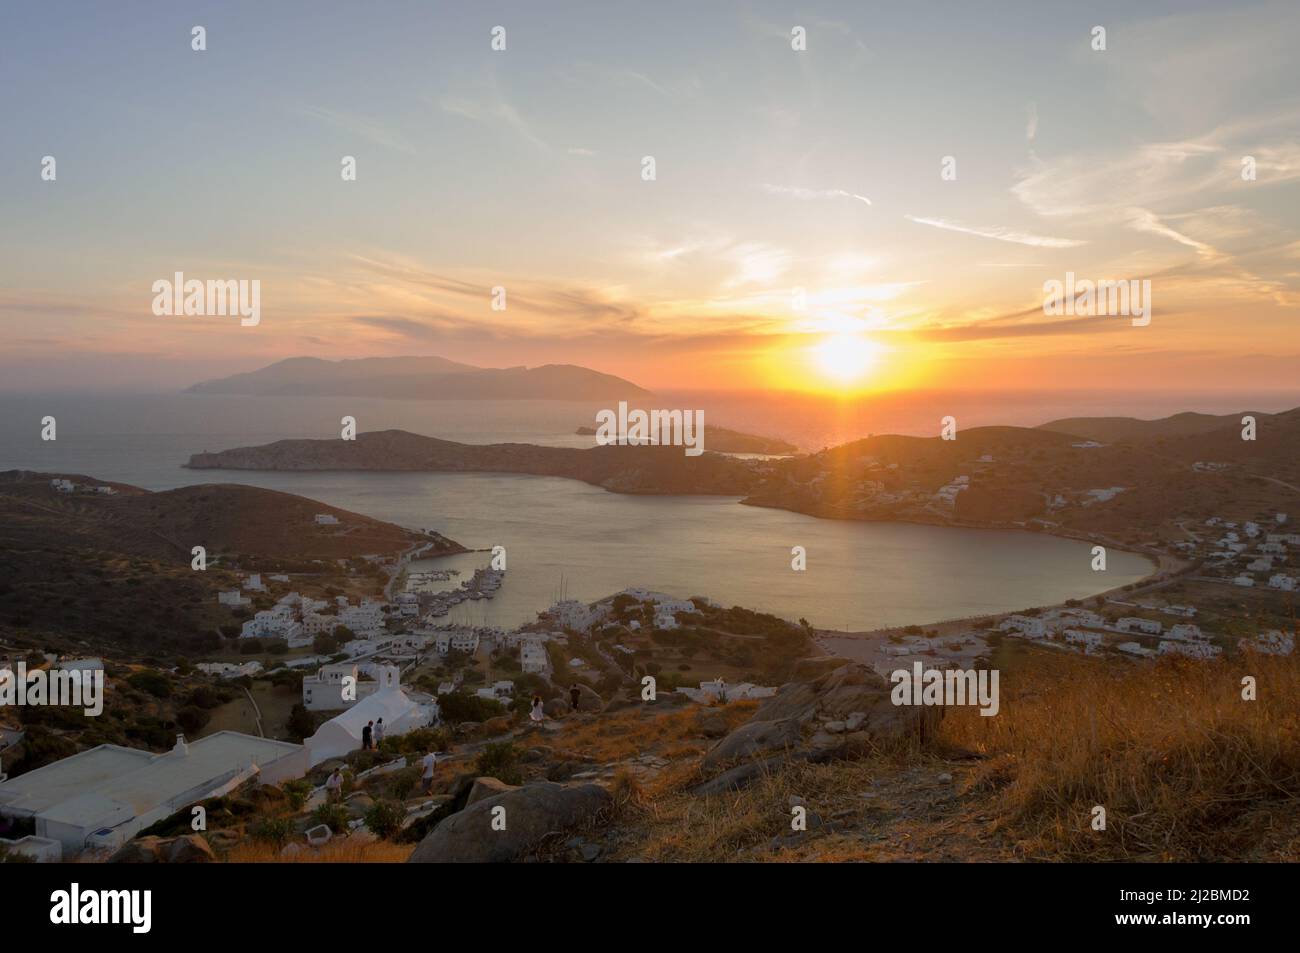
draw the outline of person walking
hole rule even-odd
[[[362,734],[362,747],[363,751],[371,750],[373,746],[373,727],[374,723],[372,719],[363,729]]]
[[[385,736],[385,729],[382,716],[375,725],[374,734],[374,745],[377,750],[381,746]]]
[[[572,711],[576,713],[580,708],[581,693],[578,684],[574,683],[571,687],[570,691],[571,707]]]
[[[536,724],[540,724],[545,718],[542,699],[540,695],[534,695],[532,702],[532,708],[529,716],[531,721]]]

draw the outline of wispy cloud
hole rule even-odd
[[[768,183],[764,183],[761,188],[769,194],[789,197],[805,201],[841,198],[846,198],[858,201],[870,206],[872,202],[869,198],[863,195],[840,189],[820,189],[782,186]]]
[[[494,87],[479,96],[473,97],[446,94],[438,98],[438,106],[445,113],[475,122],[505,130],[543,151],[551,151],[551,146],[535,132],[532,126]]]
[[[300,110],[303,115],[325,122],[349,134],[397,151],[413,155],[416,151],[412,144],[399,132],[388,127],[383,123],[358,115],[317,106],[305,106]]]
[[[1031,234],[1000,226],[968,226],[944,219],[928,218],[906,215],[905,218],[915,223],[950,231],[1035,247],[1054,248],[1070,248],[1088,244],[1084,240],[1050,237]]]

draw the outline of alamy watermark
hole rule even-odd
[[[1151,284],[1149,279],[1111,280],[1076,279],[1074,272],[1067,272],[1064,283],[1053,278],[1043,283],[1043,312],[1049,316],[1087,316],[1098,315],[1131,316],[1133,326],[1142,327],[1150,324],[1152,311]]]
[[[596,439],[598,445],[647,445],[684,446],[686,456],[700,456],[704,451],[704,410],[629,410],[626,401],[620,401],[617,411],[607,409],[598,411],[596,415],[597,426]]]
[[[920,661],[913,663],[913,670],[899,669],[891,672],[890,679],[894,686],[891,692],[891,701],[895,706],[908,705],[941,706],[978,705],[981,716],[995,716],[1000,709],[999,694],[999,670],[949,669],[925,669]]]
[[[13,669],[7,668],[0,669],[0,707],[33,705],[40,706],[81,707],[86,717],[96,717],[103,712],[103,695],[104,673],[101,669],[90,671],[37,669],[29,672],[25,662],[19,660]]]
[[[206,281],[184,278],[183,272],[176,272],[173,279],[159,279],[153,283],[152,290],[155,295],[152,305],[153,314],[157,316],[241,316],[241,326],[257,326],[260,322],[260,279],[210,279]]]

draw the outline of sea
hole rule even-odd
[[[285,491],[409,527],[433,529],[476,551],[417,564],[462,570],[461,580],[488,561],[492,546],[506,547],[507,576],[495,599],[464,602],[446,620],[508,626],[525,623],[560,597],[594,601],[628,587],[642,587],[680,597],[702,596],[831,629],[854,631],[996,613],[1081,598],[1141,579],[1154,568],[1144,555],[1111,551],[1106,572],[1093,572],[1089,544],[1032,533],[824,519],[741,504],[735,496],[627,496],[562,478],[497,474],[192,471],[183,466],[191,454],[294,438],[337,438],[341,416],[355,416],[360,431],[396,428],[471,443],[524,442],[556,446],[591,447],[594,438],[575,434],[579,426],[593,426],[595,405],[560,401],[401,401],[372,399],[226,396],[185,394],[0,395],[0,468],[81,474],[158,491],[198,483],[238,483]],[[803,428],[798,413],[756,409],[743,402],[716,424],[788,439],[809,448],[888,429],[867,414]],[[1036,424],[1069,411],[1030,401],[1017,419],[1002,406],[965,415],[970,422]],[[41,419],[55,417],[57,440],[41,440]],[[700,395],[683,395],[668,407],[700,406]],[[806,552],[806,570],[792,569],[792,548]],[[918,418],[910,431],[925,432],[928,423]]]

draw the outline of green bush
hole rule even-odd
[[[310,782],[301,778],[288,781],[281,786],[288,798],[290,808],[295,812],[301,810],[306,803],[312,790]]]
[[[320,804],[312,813],[311,820],[313,825],[323,824],[328,826],[333,833],[340,833],[346,830],[350,818],[347,809],[341,804],[327,804]]]
[[[494,777],[507,784],[516,785],[522,784],[523,780],[518,763],[518,753],[514,745],[509,742],[488,743],[479,754],[476,763],[477,770],[480,775]]]
[[[282,847],[294,833],[294,827],[292,822],[289,818],[277,817],[262,818],[251,827],[250,834],[255,840],[272,844],[278,847]]]
[[[405,808],[398,802],[386,800],[379,800],[366,812],[365,819],[366,826],[379,837],[386,839],[390,838],[400,830],[402,822],[406,816]]]
[[[158,698],[170,698],[172,690],[170,680],[162,673],[150,670],[143,670],[133,674],[127,678],[127,683],[138,690],[146,692]]]

